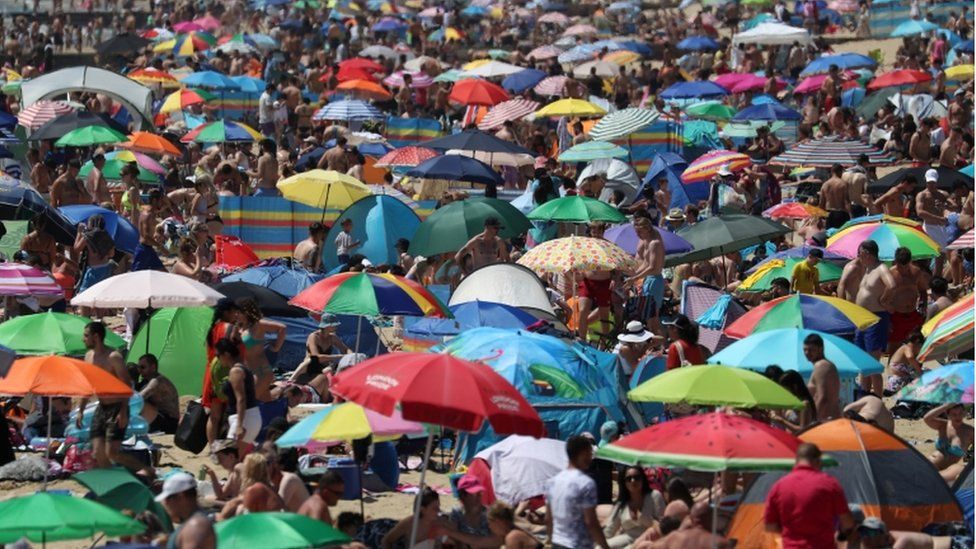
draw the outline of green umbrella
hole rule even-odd
[[[567,196],[557,199],[551,200],[539,206],[527,215],[528,219],[533,220],[584,223],[595,221],[604,221],[612,223],[624,223],[628,218],[613,206],[599,200],[580,196]]]
[[[67,313],[47,312],[16,317],[0,324],[0,344],[10,347],[20,355],[44,355],[53,354],[73,356],[83,356],[87,350],[83,340],[84,329],[92,320],[88,318]],[[125,341],[114,332],[108,331],[105,338],[105,346],[112,348],[125,348]]]
[[[523,234],[531,228],[531,223],[519,210],[502,200],[490,198],[471,198],[455,202],[436,210],[419,225],[411,240],[409,251],[414,256],[419,255],[429,257],[442,253],[455,252],[463,247],[470,239],[484,230],[484,222],[487,217],[496,217],[504,227],[498,234],[503,238],[510,238]]]
[[[492,49],[488,51],[489,58],[490,57],[493,59],[506,59],[511,56],[511,52],[506,50],[498,49]]]
[[[321,7],[321,5],[318,1],[314,0],[297,0],[292,6],[298,9],[303,9],[310,8],[317,9]]]
[[[120,143],[128,140],[127,136],[113,129],[103,126],[95,125],[78,128],[69,132],[56,141],[55,146],[60,147],[84,147],[102,144]]]
[[[749,246],[760,244],[791,232],[788,227],[760,217],[742,214],[732,214],[713,217],[680,229],[677,234],[693,245],[694,250],[685,254],[668,256],[665,261],[667,266],[677,265],[704,260],[740,250]]]
[[[614,158],[622,158],[628,156],[629,152],[624,148],[610,142],[602,141],[588,141],[574,146],[559,155],[558,160],[561,162],[588,162],[599,159]]]
[[[706,120],[719,121],[730,120],[737,112],[734,108],[719,101],[704,101],[686,107],[685,111],[689,116]]]
[[[141,355],[148,353],[154,354],[159,362],[160,372],[172,381],[181,395],[199,395],[202,386],[204,369],[207,361],[206,341],[213,315],[212,310],[207,307],[193,307],[191,308],[163,308],[154,313],[148,323],[144,323],[132,341],[127,361],[136,362]],[[147,329],[149,333],[149,344],[147,349]]]
[[[464,77],[464,71],[456,69],[451,69],[444,72],[433,78],[433,82],[447,82],[451,83],[456,82],[460,80]]]
[[[731,406],[741,408],[803,408],[804,404],[782,386],[760,374],[745,369],[716,365],[690,366],[671,370],[650,379],[627,393],[629,400],[640,402],[658,402],[713,406]]]
[[[106,180],[113,181],[121,180],[121,171],[129,162],[117,159],[106,159],[102,172]],[[139,171],[138,180],[148,183],[159,184],[160,182],[158,175],[142,167],[137,165]],[[93,168],[93,162],[90,160],[81,167],[79,173],[79,177],[83,179],[86,178]]]
[[[278,512],[263,512],[243,515],[218,523],[215,527],[219,549],[250,549],[257,547],[264,549],[292,549],[338,545],[349,542],[350,538],[326,523],[294,513]]]
[[[736,137],[753,138],[757,137],[757,129],[761,127],[767,127],[772,134],[785,127],[785,122],[781,121],[749,120],[751,121],[740,121],[727,123],[722,129],[724,137]]]
[[[169,517],[161,505],[154,500],[154,496],[147,486],[125,469],[116,467],[107,469],[94,469],[73,475],[74,479],[94,493],[98,502],[120,511],[129,510],[137,514],[146,510],[153,511],[169,530],[171,526]]]
[[[134,535],[145,531],[146,526],[109,507],[91,500],[64,495],[42,492],[31,495],[18,497],[0,502],[0,543],[11,543],[25,537],[31,541],[44,543],[52,541],[75,540],[93,537],[100,533],[110,536]]]
[[[770,289],[772,280],[780,277],[790,280],[795,266],[801,262],[805,262],[806,258],[786,258],[772,260],[761,266],[740,284],[737,290],[752,292],[765,291]],[[843,271],[843,267],[827,261],[820,261],[816,266],[819,276],[819,283],[838,281]]]

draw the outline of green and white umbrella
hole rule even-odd
[[[609,142],[603,141],[588,141],[574,146],[559,155],[558,160],[561,162],[589,162],[595,160],[609,158],[624,158],[630,153],[624,148]]]
[[[591,139],[599,141],[610,141],[628,136],[641,130],[656,121],[660,115],[656,110],[637,108],[628,108],[607,114],[590,130],[589,135]]]

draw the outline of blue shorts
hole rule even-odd
[[[874,352],[884,352],[887,348],[891,320],[889,312],[872,312],[879,317],[879,321],[875,324],[863,330],[857,330],[855,333],[854,343],[860,348],[869,353]]]

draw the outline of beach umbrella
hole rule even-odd
[[[718,121],[726,121],[731,119],[737,112],[734,108],[719,101],[705,101],[700,103],[696,103],[688,106],[684,109],[685,113],[692,117],[705,120]]]
[[[564,30],[562,34],[564,36],[578,36],[595,35],[599,32],[597,28],[589,24],[575,24]]]
[[[928,403],[941,405],[950,403],[969,404],[974,404],[974,361],[962,361],[924,371],[921,376],[902,388],[895,396],[896,400]]]
[[[199,366],[208,362],[206,340],[213,317],[212,309],[204,306],[193,306],[189,307],[165,307],[153,312],[149,318],[141,324],[132,341],[126,358],[127,362],[136,363],[142,354],[150,353],[157,357],[160,372],[172,381],[179,395],[198,394],[204,380],[204,369]]]
[[[288,298],[274,291],[264,287],[246,282],[239,281],[235,282],[222,282],[213,286],[214,290],[233,300],[252,299],[265,315],[276,317],[299,318],[307,316],[302,309],[289,305]]]
[[[448,306],[454,319],[423,318],[412,324],[409,329],[411,333],[418,333],[439,336],[456,336],[463,332],[477,328],[486,327],[515,330],[524,330],[529,326],[538,322],[538,318],[516,307],[500,303],[488,301],[475,300]]]
[[[247,55],[259,54],[259,49],[253,45],[243,42],[230,41],[216,47],[216,50],[225,53],[235,53]]]
[[[179,111],[194,105],[204,104],[216,98],[215,96],[202,90],[180,89],[167,96],[160,107],[159,113],[169,113]]]
[[[785,431],[746,417],[718,412],[690,416],[658,424],[638,431],[598,449],[597,457],[623,464],[688,469],[706,472],[788,470],[794,466],[799,439]]]
[[[569,77],[560,75],[561,76],[551,76],[544,79],[537,84],[533,89],[536,94],[545,97],[562,96],[564,92],[564,86]]]
[[[109,159],[106,155],[106,160],[102,170],[102,175],[109,181],[121,181],[121,171],[132,162],[116,158]],[[137,179],[142,182],[154,184],[160,184],[159,174],[153,172],[137,164],[138,172]],[[86,178],[93,168],[93,163],[90,159],[82,167],[79,173],[79,178]]]
[[[505,77],[501,84],[504,89],[514,93],[521,93],[533,87],[543,80],[547,76],[546,72],[536,69],[528,69],[522,68],[518,71]]]
[[[112,56],[120,56],[125,57],[138,55],[140,51],[150,44],[150,41],[140,36],[126,32],[123,32],[95,46],[96,53],[102,58],[106,60]]]
[[[166,53],[182,57],[189,57],[201,52],[208,50],[216,44],[216,40],[214,36],[201,30],[194,30],[178,35],[172,39],[160,42],[153,47],[154,53]]]
[[[384,17],[378,22],[372,25],[371,30],[374,32],[398,32],[406,30],[407,24],[399,19],[392,17]]]
[[[439,254],[454,252],[461,249],[469,240],[483,231],[485,218],[496,217],[503,224],[498,234],[502,238],[509,239],[523,234],[531,228],[531,223],[522,213],[506,201],[492,198],[474,197],[468,199],[457,201],[436,210],[422,221],[410,241],[409,253],[414,256],[434,257]]]
[[[706,182],[717,176],[718,171],[724,166],[733,172],[740,171],[752,165],[751,159],[745,154],[727,150],[716,150],[703,155],[691,162],[681,175],[681,179],[684,184],[688,184],[700,182]]]
[[[464,72],[469,75],[481,78],[501,78],[513,75],[517,73],[523,72],[526,68],[511,64],[495,60],[491,60],[485,63]]]
[[[369,58],[382,58],[392,60],[396,60],[399,54],[393,49],[389,47],[381,45],[373,45],[367,47],[360,51],[359,56]]]
[[[867,69],[874,70],[877,66],[877,62],[870,57],[860,54],[848,52],[843,52],[832,55],[822,55],[812,61],[801,71],[800,76],[803,77],[819,74],[827,74],[831,65],[836,65],[840,70]]]
[[[433,82],[437,83],[442,82],[453,83],[466,79],[463,71],[456,69],[450,69],[441,73],[437,76],[433,78]],[[476,79],[468,78],[467,79],[475,80]]]
[[[84,205],[73,205],[71,206],[64,206],[59,209],[61,213],[75,225],[86,223],[89,218],[95,215],[101,216],[104,221],[104,229],[112,238],[117,249],[133,254],[139,242],[139,235],[138,231],[127,218],[111,210],[96,206]]]
[[[403,435],[425,433],[423,425],[403,419],[398,410],[390,416],[385,416],[351,402],[330,405],[304,418],[283,434],[275,443],[279,448],[302,447],[312,451],[322,450],[344,441],[353,441],[370,436],[376,441],[395,439]]]
[[[239,91],[250,95],[259,95],[265,91],[266,87],[266,83],[264,80],[244,75],[232,76],[231,79],[238,85],[240,89]]]
[[[573,76],[577,78],[588,78],[594,69],[598,77],[607,79],[612,78],[619,74],[619,66],[613,63],[601,60],[593,60],[581,64],[573,69]]]
[[[635,255],[639,240],[632,223],[626,223],[628,224],[616,225],[606,230],[604,237],[617,245],[629,254]],[[664,245],[665,254],[685,253],[693,249],[692,245],[679,236],[665,229],[657,228]]]
[[[455,134],[423,142],[423,146],[431,149],[445,151],[449,154],[461,154],[471,157],[491,166],[500,165],[522,166],[534,162],[534,153],[528,149],[509,141],[501,139],[489,133],[474,128]]]
[[[914,228],[918,230],[922,230],[922,223],[916,220],[903,217],[894,216],[890,216],[886,214],[877,214],[855,217],[844,223],[838,230],[839,231],[858,225],[883,222],[902,225]]]
[[[329,276],[302,291],[289,301],[290,304],[303,308],[317,314],[325,313],[367,316],[390,316],[397,315],[450,317],[450,312],[434,295],[421,285],[405,278],[386,273],[347,272]]]
[[[769,301],[752,309],[744,315],[725,328],[725,335],[741,339],[755,333],[782,328],[803,328],[833,334],[852,334],[878,322],[878,317],[867,309],[842,299],[834,297],[808,294],[794,294]]]
[[[827,212],[816,206],[802,202],[783,202],[763,211],[762,216],[775,220],[782,219],[805,219],[821,217],[827,217]]]
[[[190,21],[182,21],[174,24],[173,28],[176,32],[183,33],[187,33],[199,31],[205,31],[204,27],[194,22]]]
[[[562,26],[567,26],[570,22],[569,17],[563,13],[556,11],[549,11],[541,15],[537,20],[538,23],[547,23]],[[540,59],[537,55],[536,59]]]
[[[720,44],[712,38],[707,36],[697,35],[699,36],[691,36],[682,40],[677,44],[677,48],[682,50],[697,51],[716,51],[720,48]]]
[[[531,50],[527,56],[527,58],[534,59],[538,61],[551,59],[559,56],[563,50],[553,45],[543,45]]]
[[[464,33],[454,27],[441,27],[428,35],[428,41],[433,42],[446,42],[459,41],[464,38]]]
[[[126,163],[134,163],[140,168],[159,176],[165,175],[167,171],[161,164],[147,155],[129,150],[115,150],[105,154],[106,161],[113,160]],[[88,161],[85,166],[90,166],[92,161]],[[79,177],[85,177],[85,176],[79,172]]]
[[[743,369],[717,365],[696,365],[670,370],[658,375],[639,385],[627,393],[628,400],[639,402],[683,403],[700,406],[729,406],[739,408],[787,408],[798,409],[803,407],[803,403],[791,393],[774,381],[758,373]]]
[[[239,89],[239,85],[229,77],[221,73],[214,71],[207,70],[192,73],[181,79],[181,83],[185,86],[210,89],[220,91],[233,91]]]
[[[293,297],[306,288],[323,279],[323,275],[312,273],[300,267],[276,264],[262,266],[250,267],[222,278],[223,282],[244,282],[263,287],[289,298]]]
[[[973,349],[974,309],[974,300],[973,293],[969,295],[945,309],[929,320],[922,326],[922,332],[926,339],[919,353],[920,360],[942,359],[948,356],[956,355]]]
[[[310,547],[320,547],[341,545],[350,542],[349,537],[325,522],[294,513],[286,512],[262,512],[242,515],[217,523],[214,528],[217,539],[217,545],[222,549],[247,549],[260,546],[265,549],[298,549]]]
[[[85,147],[103,144],[119,143],[125,141],[126,136],[122,133],[110,128],[102,126],[86,126],[70,131],[55,142],[55,147]]]
[[[578,99],[562,99],[547,105],[535,113],[537,117],[558,117],[567,116],[590,117],[601,116],[607,114],[606,110],[594,104],[584,100]]]
[[[371,59],[363,57],[357,57],[339,62],[340,69],[345,68],[353,68],[375,73],[382,73],[386,71],[386,68],[381,64]]]
[[[53,237],[62,244],[73,245],[77,234],[77,226],[73,224],[62,214],[55,209],[33,188],[9,178],[13,181],[0,181],[0,220],[31,220],[39,216],[47,222],[45,232]]]
[[[694,246],[694,250],[688,253],[669,257],[665,264],[674,265],[703,260],[740,250],[749,246],[761,244],[790,232],[789,228],[770,220],[754,216],[741,214],[730,214],[712,217],[690,226],[683,227],[675,233]]]
[[[126,74],[127,77],[140,83],[146,85],[159,85],[164,88],[177,88],[182,86],[175,76],[166,71],[150,67],[139,69]]]
[[[17,118],[20,125],[32,130],[39,128],[48,122],[54,120],[70,113],[74,112],[74,108],[62,101],[54,101],[42,100],[33,104],[19,112]]]
[[[687,82],[679,82],[672,85],[667,88],[660,93],[659,97],[666,100],[701,99],[716,98],[725,96],[729,94],[728,90],[721,86],[711,81],[691,81]]]
[[[921,83],[930,82],[932,79],[932,75],[925,71],[906,69],[899,69],[878,75],[868,83],[867,89],[874,90],[889,87],[912,86]]]
[[[824,355],[836,366],[839,376],[844,379],[854,378],[859,375],[869,375],[883,373],[884,367],[878,360],[846,339],[831,334],[803,328],[779,328],[755,333],[732,343],[706,360],[709,363],[748,369],[761,374],[769,364],[775,364],[786,370],[794,370],[801,374],[804,379],[809,379],[813,372],[813,365],[806,357],[803,351],[804,340],[811,334],[818,335],[824,340]]]
[[[729,90],[734,93],[743,93],[753,91],[763,91],[768,81],[767,77],[747,73]],[[785,81],[777,78],[774,82],[774,89],[777,91],[781,90],[788,85]]]
[[[402,86],[406,84],[405,75],[409,75],[411,79],[409,86],[415,89],[427,88],[433,85],[434,81],[430,76],[423,72],[417,71],[411,72],[397,71],[383,79],[383,83],[392,88]]]
[[[628,50],[618,50],[606,54],[602,57],[602,61],[609,62],[622,66],[630,64],[640,60],[642,56],[635,52]]]
[[[327,208],[344,209],[358,200],[372,194],[369,189],[360,181],[351,176],[332,170],[315,169],[293,175],[279,181],[276,185],[285,198],[310,206],[323,209],[323,217]]]
[[[501,127],[505,122],[510,121],[519,120],[535,112],[541,106],[538,102],[519,97],[499,103],[491,108],[478,124],[478,130],[487,131]]]
[[[946,77],[953,80],[967,81],[973,78],[974,74],[974,64],[968,64],[966,65],[955,65],[945,70]]]
[[[381,101],[392,99],[393,94],[381,85],[369,80],[354,79],[345,81],[336,86],[336,90],[358,96],[362,98]]]
[[[890,35],[892,38],[917,35],[922,34],[926,34],[933,30],[939,29],[939,26],[928,21],[915,19],[909,19],[897,25]]]
[[[832,136],[823,138],[811,140],[795,144],[782,154],[775,156],[768,162],[773,165],[819,167],[829,168],[835,164],[848,165],[855,165],[862,154],[867,155],[870,163],[876,165],[883,165],[892,163],[894,159],[876,148],[859,140],[846,140]]]
[[[50,120],[32,132],[29,137],[30,141],[56,140],[74,130],[90,126],[103,126],[124,134],[128,130],[105,113],[94,113],[86,111],[73,111]]]
[[[63,290],[48,273],[37,268],[25,264],[7,262],[9,263],[0,263],[0,296],[17,297],[58,297],[63,294]]]
[[[899,183],[908,176],[916,177],[915,191],[921,191],[925,185],[925,173],[934,168],[938,174],[937,188],[948,192],[959,182],[965,184],[969,189],[973,188],[974,180],[972,176],[964,174],[957,170],[947,167],[932,168],[926,166],[900,168],[868,184],[867,191],[874,194],[881,194]]]
[[[224,296],[208,286],[190,278],[161,271],[143,270],[113,276],[98,283],[75,296],[71,301],[71,305],[105,309],[132,308],[193,307],[206,305],[211,306]]]
[[[530,220],[578,223],[588,223],[594,221],[603,221],[613,223],[625,223],[627,219],[619,210],[608,204],[596,199],[579,196],[567,196],[548,201],[532,210],[527,216]]]
[[[764,263],[762,267],[756,270],[740,284],[737,290],[744,292],[766,291],[770,289],[772,281],[777,278],[784,278],[790,281],[795,265],[805,261],[805,258],[789,258],[769,261]],[[816,267],[819,274],[819,282],[823,283],[836,281],[840,279],[843,270],[841,266],[821,260]]]
[[[439,155],[437,151],[421,146],[407,146],[390,151],[378,159],[374,165],[377,167],[412,167],[418,165],[424,161]]]
[[[452,181],[461,181],[489,185],[500,185],[505,182],[501,177],[492,167],[477,159],[455,154],[432,157],[407,171],[407,176],[423,179],[430,179]]]
[[[105,469],[94,469],[78,473],[71,477],[85,487],[95,495],[95,501],[118,511],[128,510],[137,514],[147,510],[153,512],[165,525],[169,525],[169,518],[164,508],[154,500],[154,495],[146,485],[128,471],[119,467]]]
[[[336,79],[340,82],[344,82],[350,80],[356,80],[377,81],[377,76],[373,73],[364,69],[352,68],[347,67],[345,68],[340,68],[335,74]],[[330,79],[328,72],[319,78],[319,82],[328,82]]]
[[[97,533],[113,537],[139,534],[145,530],[145,525],[101,503],[68,495],[42,492],[29,495],[16,497],[0,502],[0,543],[12,543],[24,538],[37,543],[94,538]]]
[[[184,135],[180,140],[186,143],[194,142],[199,143],[251,142],[260,140],[265,137],[256,130],[242,123],[223,120],[219,120],[201,125]]]
[[[946,247],[947,250],[959,250],[972,249],[974,246],[974,229],[971,229],[959,237]]]
[[[633,272],[637,265],[635,259],[622,249],[608,240],[575,236],[570,236],[546,241],[533,248],[520,257],[517,263],[526,267],[541,275],[545,274],[592,271],[609,271],[616,270],[626,272]]]
[[[496,499],[516,506],[519,502],[543,495],[551,478],[566,468],[568,464],[565,441],[548,438],[536,439],[532,437],[511,435],[476,453],[474,459],[485,461],[490,471],[490,477],[482,480],[488,494],[488,485]],[[483,496],[483,504],[490,505],[491,498]],[[476,474],[470,468],[468,474]]]
[[[212,32],[215,31],[221,27],[221,22],[216,18],[208,14],[208,15],[193,20],[193,22],[201,27],[205,30]]]
[[[606,158],[623,158],[629,156],[629,151],[615,144],[605,141],[587,141],[574,146],[560,154],[557,159],[561,162],[588,162],[599,159]]]
[[[656,121],[660,115],[656,110],[637,108],[626,108],[608,114],[600,119],[588,133],[590,138],[597,141],[610,141],[628,136],[642,130]]]
[[[509,94],[501,87],[486,80],[475,78],[461,80],[454,85],[449,95],[449,101],[465,105],[475,105],[492,106],[510,99]]]
[[[128,136],[128,141],[124,142],[120,146],[133,151],[146,154],[157,154],[161,155],[168,154],[174,156],[181,156],[182,152],[177,146],[165,138],[159,135],[144,131],[136,131]]]
[[[336,102],[327,104],[318,110],[313,115],[313,120],[365,121],[366,120],[378,120],[386,118],[383,112],[378,109],[374,106],[361,100],[343,100]]]
[[[759,120],[767,121],[788,120],[798,121],[802,119],[802,115],[798,112],[792,109],[780,105],[768,104],[756,105],[748,107],[738,112],[731,120],[736,121]]]
[[[906,247],[912,252],[912,259],[926,259],[940,256],[941,246],[922,231],[915,228],[897,223],[875,222],[877,223],[864,223],[852,226],[837,232],[828,239],[827,249],[835,253],[852,259],[856,257],[859,245],[866,240],[874,240],[879,246],[879,258],[883,261],[893,261],[897,248]]]

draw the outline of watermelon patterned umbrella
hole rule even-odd
[[[936,257],[940,254],[940,246],[922,231],[912,227],[898,223],[877,222],[858,224],[838,232],[828,239],[827,250],[852,259],[856,257],[858,246],[866,240],[872,240],[878,244],[879,250],[879,258],[883,261],[893,261],[897,248],[906,247],[912,252],[912,259],[924,259]]]
[[[681,175],[682,182],[686,184],[709,181],[716,176],[720,168],[726,165],[730,171],[736,172],[749,167],[752,163],[747,155],[729,150],[717,150],[703,155],[691,163]]]
[[[833,334],[853,334],[856,330],[865,328],[878,322],[879,318],[866,309],[843,299],[826,296],[806,294],[794,294],[772,300],[754,308],[725,328],[725,334],[733,338],[742,339],[754,333],[776,329],[795,327]]]
[[[328,277],[312,285],[295,296],[289,303],[316,313],[326,313],[370,316],[391,315],[448,317],[452,316],[446,306],[424,287],[403,277],[388,274],[347,272]]]

